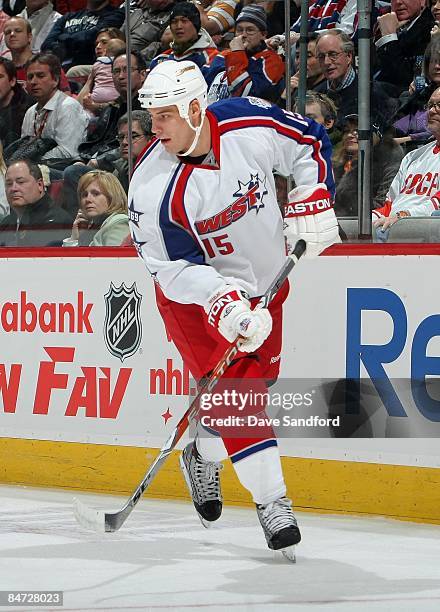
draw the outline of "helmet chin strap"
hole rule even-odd
[[[199,126],[195,127],[192,125],[189,116],[184,117],[188,124],[195,133],[192,143],[186,152],[180,153],[177,155],[182,156],[189,156],[193,152],[197,145],[199,140],[202,128],[205,115],[205,109],[201,109],[201,113],[200,122]]]

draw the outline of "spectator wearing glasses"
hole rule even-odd
[[[127,112],[127,53],[123,50],[115,54],[112,70],[113,83],[119,95],[117,99],[104,108],[98,119],[95,130],[88,140],[80,145],[79,150],[80,157],[83,162],[87,162],[98,155],[118,147],[117,137],[117,125],[119,118]],[[146,66],[145,61],[140,53],[136,51],[131,51],[131,79],[132,109],[137,111],[141,109],[138,99],[138,92],[146,77]]]
[[[131,51],[131,91],[133,99],[133,108],[140,108],[139,104],[137,100],[138,92],[146,77],[146,64],[142,55],[135,51]],[[127,76],[127,55],[124,49],[115,54],[113,61],[112,74],[115,87],[121,98],[126,99],[128,83]]]
[[[214,60],[208,72],[204,74],[208,84],[208,102],[211,103],[225,98],[254,96],[274,102],[278,100],[284,87],[284,64],[280,56],[274,51],[268,48],[265,42],[267,35],[267,17],[263,7],[256,5],[249,5],[244,8],[236,19],[235,37],[230,42],[230,49],[217,56]]]
[[[436,88],[428,103],[428,128],[436,140],[412,151],[403,158],[399,170],[390,186],[384,205],[380,208],[372,211],[373,225],[376,231],[376,238],[380,241],[387,241],[389,228],[401,218],[412,216],[431,216],[434,211],[440,210],[440,88]]]
[[[138,158],[153,136],[152,129],[151,117],[148,111],[140,110],[135,110],[132,114],[132,127],[131,138],[133,163]],[[124,114],[118,121],[118,134],[117,138],[119,143],[119,158],[115,160],[113,173],[117,176],[126,192],[128,192],[129,181],[128,168],[128,156],[129,152],[128,147],[129,136],[128,123],[128,115]]]
[[[336,30],[331,30],[323,34],[319,35],[316,47],[316,55],[326,81],[326,93],[334,102],[338,110],[338,123],[342,123],[345,116],[357,113],[358,109],[358,77],[353,65],[354,45],[351,39],[343,32]],[[380,111],[388,120],[394,113],[397,105],[397,101],[389,97],[377,82],[372,82],[372,108],[373,114]]]

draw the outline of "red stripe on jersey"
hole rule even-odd
[[[281,124],[270,118],[256,118],[240,119],[228,122],[224,124],[219,124],[220,135],[232,130],[249,127],[270,127],[274,129],[279,133],[293,139],[300,144],[307,144],[311,146],[313,150],[312,157],[318,165],[318,182],[325,182],[327,175],[327,166],[320,152],[321,148],[321,143],[310,136],[306,136],[294,128]]]
[[[206,112],[206,116],[209,122],[211,131],[211,136],[212,150],[216,160],[220,167],[220,133],[217,119],[214,114],[207,109]]]
[[[141,151],[136,160],[133,168],[133,172],[142,161],[150,154],[153,149],[155,144],[159,142],[157,138],[153,137],[147,144],[143,150]]]
[[[184,204],[184,197],[187,184],[190,176],[193,171],[193,167],[189,165],[183,165],[183,168],[177,179],[171,201],[170,212],[170,216],[171,220],[190,232],[196,241],[197,240],[194,235],[189,221],[187,215]]]

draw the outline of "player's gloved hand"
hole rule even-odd
[[[299,238],[305,240],[307,244],[306,257],[315,257],[330,245],[340,242],[338,222],[331,201],[331,197],[324,182],[314,186],[298,186],[288,194],[288,202],[284,207],[284,229],[286,238],[288,255],[290,254]]]
[[[225,285],[210,297],[205,308],[208,318],[208,322],[215,327],[229,342],[233,342],[240,335],[243,339],[239,349],[245,352],[252,352],[258,349],[269,335],[272,329],[272,318],[270,312],[265,308],[250,309],[250,303],[245,293],[237,287],[230,285]]]

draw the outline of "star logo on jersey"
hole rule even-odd
[[[143,257],[142,251],[142,247],[146,244],[146,241],[143,242],[137,239],[135,234],[133,231],[132,236],[133,243],[139,256],[142,257]]]
[[[234,201],[222,210],[211,217],[204,219],[196,220],[195,227],[198,235],[205,235],[211,233],[216,232],[229,226],[240,219],[249,212],[253,210],[258,214],[259,210],[265,206],[263,199],[268,193],[266,186],[266,177],[260,179],[257,172],[255,175],[251,174],[250,180],[246,183],[238,179],[239,187],[233,194]]]
[[[132,199],[128,208],[128,213],[129,219],[135,226],[139,228],[139,225],[140,217],[145,213],[137,211],[134,207],[134,203],[133,199]]]
[[[239,180],[239,188],[233,195],[234,197],[246,202],[249,211],[254,209],[257,215],[260,209],[264,207],[263,198],[268,192],[266,188],[266,176],[262,181],[259,177],[258,172],[254,175],[252,174],[249,182],[245,183]]]

